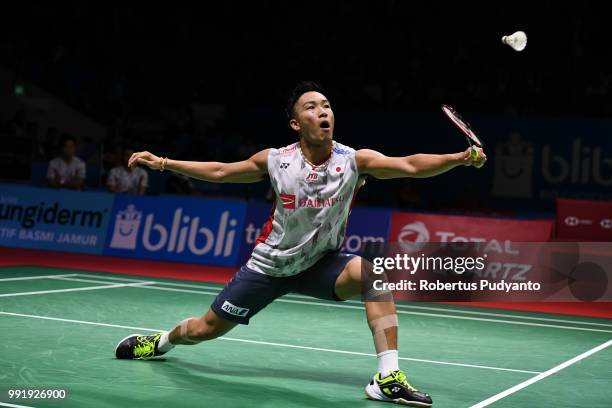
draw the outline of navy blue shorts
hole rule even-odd
[[[244,266],[237,272],[215,299],[211,307],[216,314],[225,319],[242,324],[248,324],[250,318],[256,314],[274,300],[290,292],[294,292],[326,300],[342,301],[335,294],[335,282],[347,263],[355,255],[330,252],[311,267],[303,272],[289,277],[274,277],[256,272]]]

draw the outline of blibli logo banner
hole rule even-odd
[[[16,247],[97,254],[102,253],[114,198],[112,194],[68,191],[6,184],[0,184],[0,246]]]
[[[120,195],[116,197],[113,209],[113,215],[107,239],[107,245],[104,253],[108,255],[122,256],[194,263],[224,265],[235,265],[238,256],[240,233],[244,227],[246,204],[238,201],[206,200],[186,198],[140,197]]]

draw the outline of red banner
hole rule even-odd
[[[392,216],[389,242],[407,243],[414,242],[418,243],[433,242],[483,242],[483,245],[509,245],[513,242],[545,242],[550,240],[553,222],[546,220],[519,220],[461,216],[438,215],[402,212],[395,212]]]
[[[392,214],[389,243],[383,251],[371,252],[372,272],[362,271],[365,278],[364,296],[376,299],[384,296],[385,290],[393,292],[398,299],[434,301],[608,301],[612,298],[611,275],[612,255],[610,243],[551,242],[553,220],[520,220],[397,212]]]
[[[612,202],[606,201],[594,201],[567,199],[557,199],[556,237],[558,240],[571,241],[603,241],[608,242],[612,241]]]

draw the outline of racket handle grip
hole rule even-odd
[[[472,161],[476,161],[478,159],[479,155],[479,154],[475,147],[471,145],[470,154]]]

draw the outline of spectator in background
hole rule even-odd
[[[68,135],[64,135],[61,140],[61,144],[62,148],[60,156],[56,157],[49,162],[47,174],[48,186],[56,188],[65,188],[77,190],[83,190],[86,173],[86,167],[84,162],[76,156],[76,139],[72,136]]]
[[[110,192],[117,193],[140,195],[144,194],[148,185],[148,175],[147,171],[140,167],[127,168],[127,164],[129,159],[135,151],[130,148],[125,148],[123,152],[121,163],[110,170],[107,180],[107,186]]]

